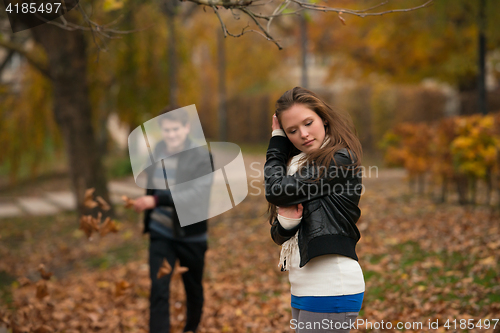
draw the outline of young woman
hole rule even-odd
[[[292,318],[290,325],[297,333],[314,332],[349,332],[361,308],[365,287],[363,275],[355,250],[360,234],[356,224],[361,214],[358,204],[362,192],[361,169],[362,148],[349,119],[333,109],[314,93],[301,87],[295,87],[282,95],[277,102],[272,124],[273,134],[267,152],[264,172],[266,196],[269,206],[272,240],[282,246],[280,265],[283,271],[288,270],[291,289]]]

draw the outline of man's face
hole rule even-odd
[[[185,141],[190,131],[190,127],[189,123],[183,126],[182,122],[168,119],[161,120],[161,126],[162,137],[167,146],[168,151],[180,151],[183,147]]]

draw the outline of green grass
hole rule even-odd
[[[115,246],[108,249],[99,256],[89,258],[84,261],[84,265],[89,268],[100,269],[104,270],[117,265],[125,264],[130,261],[139,259],[138,253],[142,250],[147,248],[147,244],[143,242],[139,243],[126,243]]]
[[[365,301],[370,302],[378,299],[384,301],[387,294],[406,294],[410,295],[421,286],[425,287],[428,292],[427,297],[435,296],[439,301],[448,302],[459,302],[462,311],[470,311],[471,315],[475,312],[474,307],[482,308],[483,305],[500,303],[500,293],[498,293],[498,277],[500,273],[497,267],[485,268],[475,273],[476,266],[480,259],[468,253],[462,252],[437,252],[427,251],[414,241],[409,241],[391,246],[388,254],[374,255],[369,259],[371,264],[378,264],[384,256],[396,257],[400,255],[400,260],[395,267],[389,269],[382,274],[372,271],[364,271],[365,282],[370,285],[365,294]],[[443,265],[426,267],[419,264],[428,261],[439,260]],[[475,294],[470,293],[471,289],[482,293],[479,300],[473,300]],[[424,278],[417,282],[410,282],[415,273]],[[398,279],[403,274],[407,275],[407,282],[401,284]],[[452,292],[441,293],[440,291],[452,285]],[[457,272],[456,274],[448,275],[450,271]],[[466,278],[468,282],[463,282]]]
[[[108,178],[111,179],[124,177],[132,175],[132,168],[128,153],[118,155],[111,155],[106,157],[104,162]]]
[[[7,304],[5,305],[10,306],[12,304],[13,300],[12,296],[11,287],[12,283],[16,280],[15,277],[4,271],[0,271],[0,300],[2,304]]]

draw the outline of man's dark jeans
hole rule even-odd
[[[170,281],[172,273],[157,280],[157,273],[165,257],[173,269],[177,258],[180,262],[180,265],[190,269],[182,275],[183,281],[186,293],[187,309],[186,324],[183,332],[191,331],[195,332],[199,324],[201,318],[204,298],[203,293],[202,280],[204,264],[204,256],[207,249],[207,242],[184,242],[168,239],[151,230],[150,235],[149,255],[150,275],[152,283],[150,298],[150,333],[167,333],[170,331],[169,292]]]

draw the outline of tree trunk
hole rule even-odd
[[[95,195],[100,195],[109,203],[109,198],[105,172],[102,164],[100,150],[96,142],[91,121],[91,109],[88,90],[87,75],[86,43],[82,30],[68,31],[49,24],[44,24],[31,30],[36,41],[44,48],[48,58],[48,70],[52,80],[53,92],[53,110],[55,118],[64,139],[69,165],[70,175],[74,193],[77,203],[77,209],[80,214],[89,213],[83,205],[85,189],[95,187]]]
[[[468,204],[468,179],[466,176],[462,175],[457,175],[455,178],[457,189],[459,203],[460,205],[464,205]]]
[[[478,112],[484,115],[488,113],[487,103],[486,84],[486,32],[486,0],[480,0],[479,3],[478,28]]]
[[[226,83],[226,72],[225,49],[225,44],[224,46],[225,39],[219,28],[217,31],[217,44],[218,64],[219,84],[218,88],[219,102],[218,110],[219,126],[219,139],[222,141],[227,141],[227,106]]]
[[[441,196],[440,201],[441,203],[445,203],[446,201],[447,191],[448,179],[446,175],[443,175],[442,178]]]
[[[167,18],[167,23],[169,32],[167,48],[168,50],[168,70],[169,94],[169,105],[174,108],[178,107],[178,97],[177,60],[177,34],[175,22],[176,14],[177,16],[178,1],[174,0],[164,0],[162,9]]]
[[[306,16],[305,18],[306,13],[302,13],[300,16],[300,27],[301,45],[300,43],[301,49],[301,86],[307,89],[309,88],[308,73],[308,64],[307,60],[308,56],[308,24]]]

